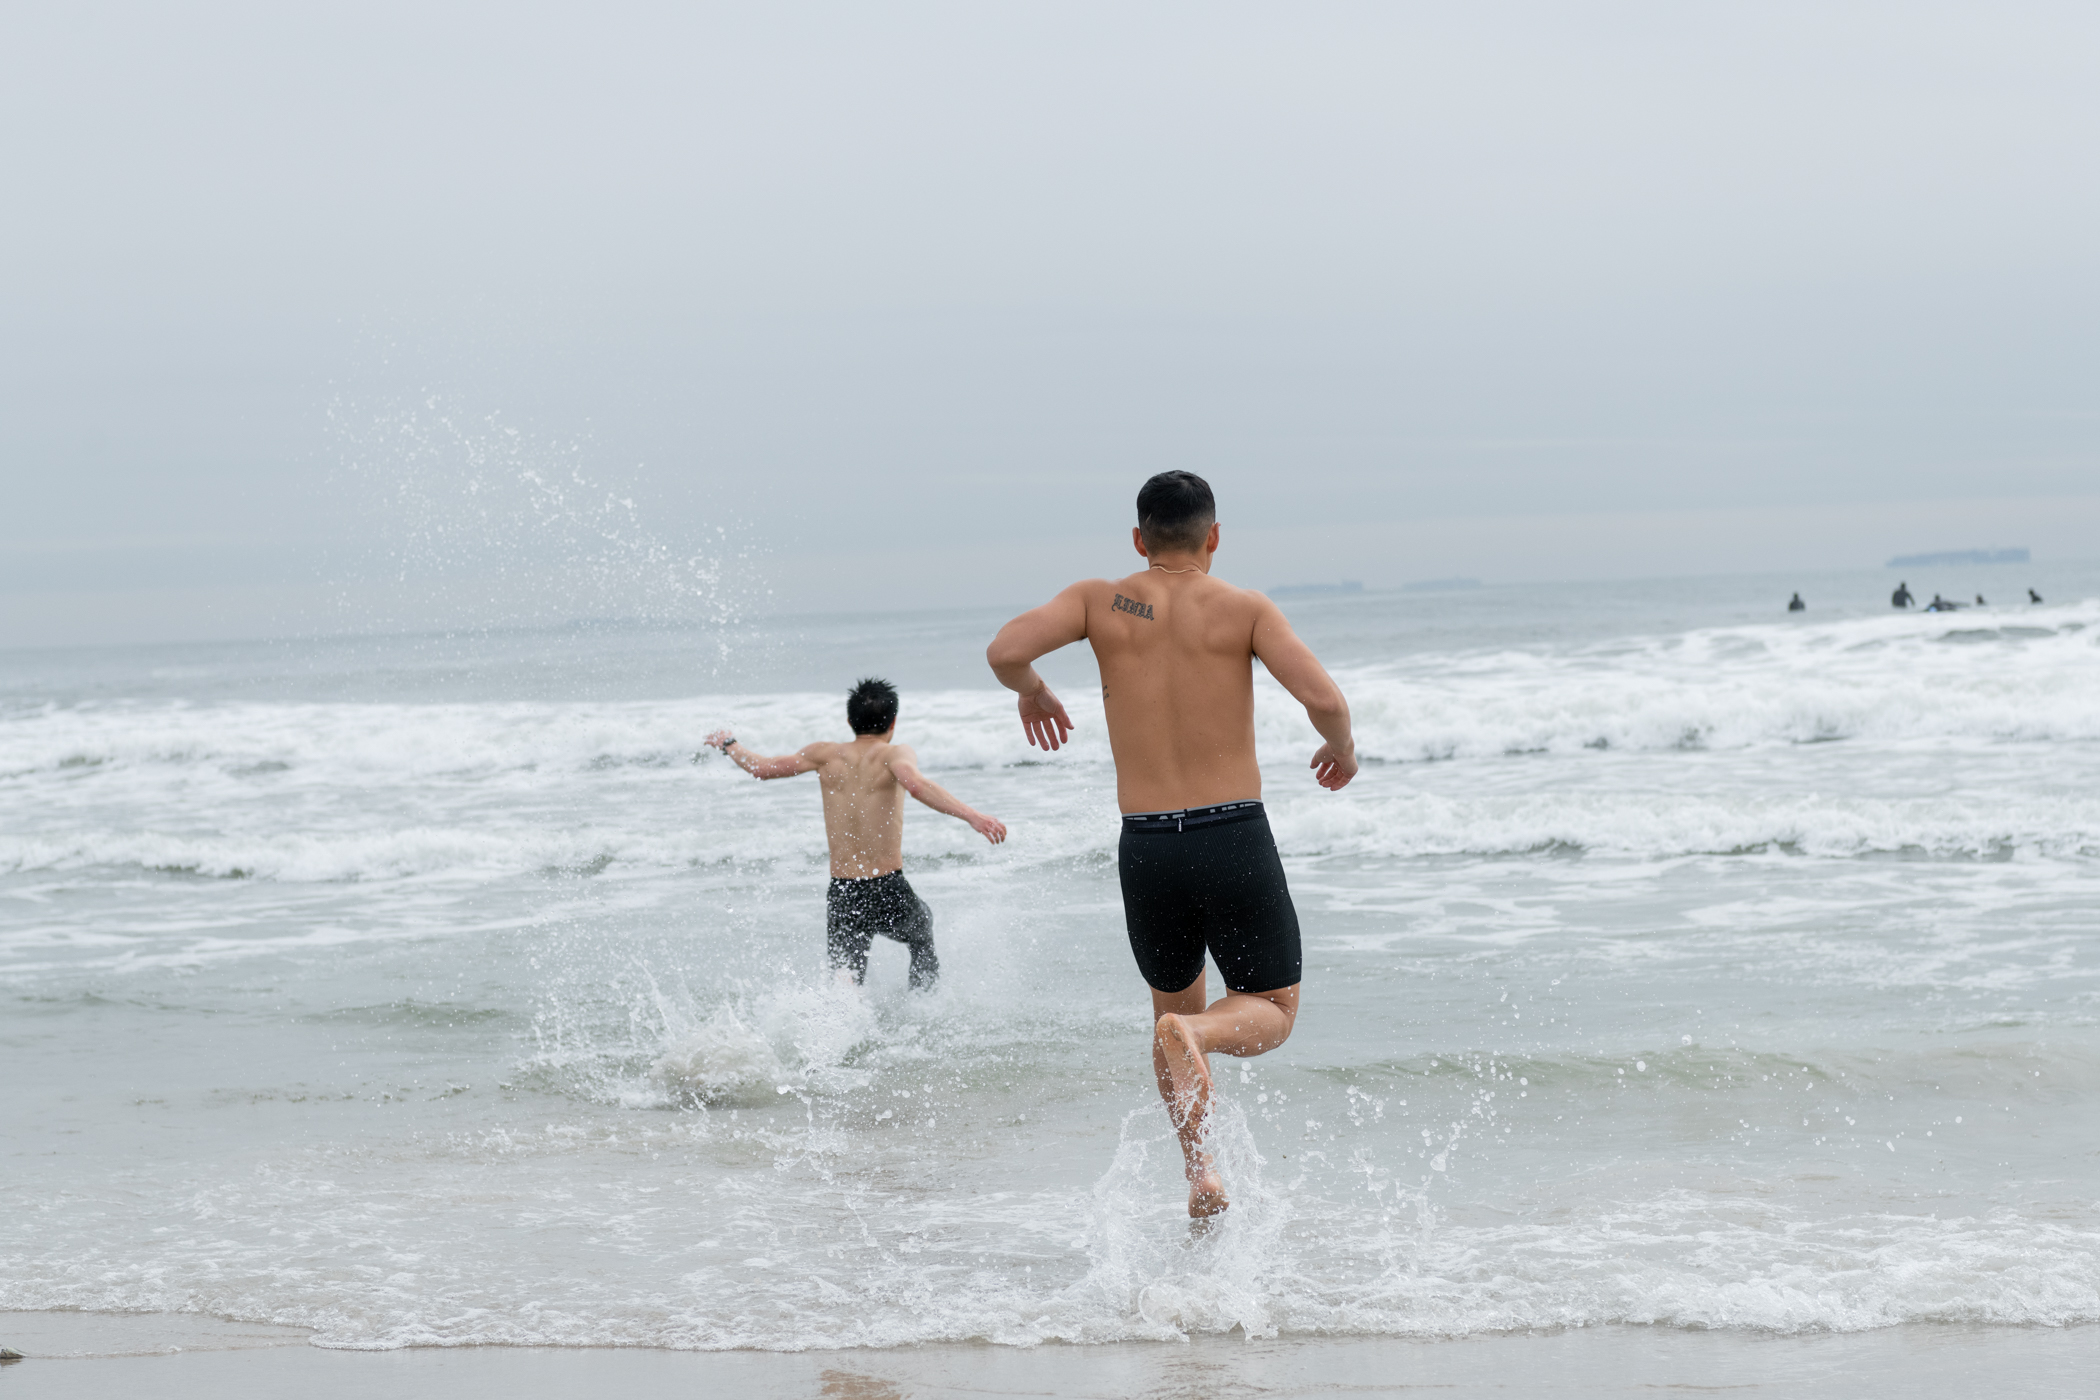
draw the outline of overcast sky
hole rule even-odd
[[[1254,586],[1352,576],[1375,586],[1453,574],[1522,580],[1877,565],[1892,552],[2016,543],[2057,558],[2100,554],[2100,10],[2088,4],[1057,4],[14,6],[0,50],[0,644],[222,636],[402,621],[419,605],[468,611],[528,574],[576,614],[705,602],[806,609],[1024,602],[1075,576],[1125,569],[1131,496],[1149,471],[1186,466],[1214,481],[1228,533],[1220,572]]]

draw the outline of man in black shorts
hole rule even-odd
[[[910,954],[909,985],[915,989],[931,989],[940,970],[932,939],[932,914],[901,871],[902,799],[907,794],[937,811],[959,818],[996,845],[1008,834],[1002,822],[969,807],[918,770],[914,749],[893,741],[900,699],[888,682],[873,677],[860,681],[848,697],[846,711],[852,742],[813,742],[788,755],[767,758],[742,744],[727,730],[714,731],[705,741],[755,777],[774,780],[811,772],[819,774],[832,878],[827,893],[827,951],[830,964],[858,984],[864,980],[871,941],[879,934],[905,944]]]
[[[1019,712],[1030,742],[1053,751],[1069,738],[1072,722],[1031,663],[1051,651],[1084,638],[1098,658],[1123,820],[1119,866],[1131,947],[1154,1000],[1154,1072],[1185,1152],[1191,1216],[1215,1215],[1229,1204],[1204,1141],[1211,1093],[1207,1054],[1257,1055],[1284,1043],[1297,1016],[1301,962],[1298,922],[1262,804],[1254,741],[1252,663],[1256,657],[1300,704],[1323,739],[1309,764],[1320,786],[1339,791],[1357,772],[1348,708],[1341,692],[1270,600],[1209,576],[1220,533],[1209,485],[1189,472],[1164,472],[1140,490],[1133,543],[1149,567],[1120,581],[1085,580],[1006,625],[987,651],[999,681],[1020,694]],[[1204,959],[1207,950],[1226,982],[1227,995],[1206,1006]]]

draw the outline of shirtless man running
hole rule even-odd
[[[916,896],[901,870],[902,797],[905,793],[937,811],[962,819],[996,845],[1008,834],[1001,821],[976,811],[919,772],[913,748],[893,742],[900,698],[888,682],[874,678],[861,680],[847,697],[847,720],[855,738],[849,743],[815,742],[785,756],[767,757],[756,754],[723,729],[704,740],[758,779],[786,778],[813,771],[819,775],[832,875],[827,894],[827,953],[832,967],[858,984],[864,981],[870,944],[877,934],[905,943],[910,953],[909,985],[915,989],[931,989],[938,975],[930,909]]]
[[[1001,684],[1020,693],[1019,713],[1030,742],[1053,751],[1068,739],[1073,722],[1031,663],[1051,651],[1085,638],[1097,654],[1123,821],[1118,866],[1131,947],[1151,992],[1155,1022],[1152,1053],[1156,1079],[1184,1151],[1191,1217],[1215,1216],[1230,1204],[1204,1140],[1212,1092],[1207,1054],[1258,1055],[1283,1043],[1295,1024],[1302,967],[1298,923],[1264,811],[1255,749],[1252,662],[1257,657],[1304,709],[1324,741],[1309,764],[1320,786],[1338,791],[1358,772],[1347,704],[1339,689],[1271,600],[1208,576],[1220,540],[1212,490],[1199,476],[1175,470],[1153,476],[1139,492],[1133,542],[1149,568],[1119,581],[1085,580],[1004,626],[987,652]],[[1206,1006],[1205,949],[1220,968],[1228,994]]]

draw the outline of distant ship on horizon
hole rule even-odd
[[[2030,562],[2030,550],[2024,547],[2006,547],[1994,549],[1977,549],[1933,552],[1898,556],[1890,559],[1884,567],[1890,568],[1915,568],[1968,565],[2023,564]]]

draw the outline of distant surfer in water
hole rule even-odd
[[[785,756],[761,757],[723,729],[704,740],[759,779],[787,778],[814,771],[819,776],[832,874],[827,893],[827,951],[831,967],[860,984],[865,978],[869,948],[877,934],[905,944],[910,954],[909,984],[914,989],[931,989],[940,971],[932,936],[932,912],[912,889],[901,870],[902,798],[906,793],[935,810],[959,818],[996,845],[1008,835],[1001,821],[976,811],[919,772],[913,748],[893,742],[900,698],[887,680],[862,679],[847,696],[847,721],[855,737],[849,743],[815,742]]]
[[[1795,591],[1788,605],[1788,612],[1794,612],[1805,611],[1806,605],[1799,593]]]
[[[2042,604],[2043,600],[2036,590],[2030,586],[2027,590],[2031,604]]]
[[[1004,626],[986,655],[1000,682],[1020,694],[1019,714],[1030,742],[1052,751],[1067,741],[1073,725],[1032,662],[1053,650],[1086,639],[1096,654],[1123,818],[1118,867],[1130,945],[1151,993],[1155,1022],[1152,1057],[1157,1082],[1184,1151],[1191,1217],[1215,1216],[1230,1204],[1205,1140],[1212,1090],[1207,1054],[1258,1055],[1285,1042],[1297,1016],[1302,963],[1298,921],[1263,807],[1255,744],[1252,666],[1256,657],[1304,708],[1323,741],[1309,763],[1320,786],[1338,791],[1358,772],[1348,707],[1342,693],[1270,599],[1209,577],[1220,535],[1211,488],[1195,474],[1171,470],[1151,477],[1139,492],[1133,543],[1149,567],[1120,581],[1084,580]],[[1228,994],[1206,1005],[1205,950],[1218,964]]]
[[[1903,609],[1909,608],[1913,602],[1913,597],[1907,587],[1907,582],[1899,582],[1899,586],[1892,596],[1891,601],[1892,607]]]

